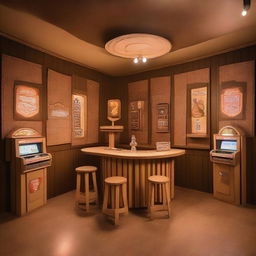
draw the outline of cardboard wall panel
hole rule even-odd
[[[42,67],[41,65],[30,62],[11,56],[3,55],[2,58],[2,110],[2,138],[6,137],[11,130],[23,127],[28,127],[32,128],[36,130],[40,133],[42,133],[42,121],[20,121],[14,120],[14,81],[20,81],[38,84],[42,84]]]
[[[48,104],[47,136],[47,146],[53,145],[57,145],[71,143],[71,76],[66,75],[56,72],[52,70],[48,70],[47,96]]]
[[[98,82],[90,80],[87,80],[87,89],[88,109],[88,130],[87,143],[98,143],[99,139],[99,103],[100,105],[99,98],[99,91],[100,87]]]
[[[156,142],[163,141],[170,141],[170,78],[171,77],[167,76],[165,77],[161,77],[153,78],[150,80],[151,94],[151,100],[152,126],[152,139],[151,144],[155,145]],[[160,103],[168,103],[169,107],[169,131],[167,132],[157,132],[157,105]]]
[[[128,114],[129,138],[131,138],[131,135],[135,135],[138,145],[145,145],[149,143],[148,138],[148,80],[141,80],[143,81],[139,81],[133,82],[128,84],[128,103],[130,106],[130,102],[135,101],[144,101],[144,108],[142,112],[141,129],[139,130],[131,130],[130,125],[131,120],[130,115],[131,114]],[[129,106],[127,106],[127,111],[129,111]]]
[[[186,95],[187,91],[187,74],[185,73],[180,73],[182,74],[178,74],[174,75],[174,113],[173,121],[174,123],[174,146],[186,146],[186,121],[187,99]]]

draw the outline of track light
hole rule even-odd
[[[136,65],[139,61],[139,60],[136,56],[136,59],[135,57],[133,61]]]
[[[146,63],[147,62],[147,58],[145,57],[135,57],[133,60],[134,63],[136,64],[140,62]]]
[[[246,16],[251,4],[251,1],[249,0],[243,0],[243,11],[241,13],[242,16]]]

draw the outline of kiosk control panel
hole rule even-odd
[[[30,128],[21,128],[10,133],[6,140],[6,160],[10,162],[11,168],[11,206],[12,210],[16,215],[21,216],[45,204],[47,200],[47,167],[51,166],[52,158],[51,154],[47,153],[46,150],[45,138],[41,136],[38,132]]]
[[[245,157],[245,140],[243,134],[243,132],[236,128],[231,126],[226,126],[219,130],[219,134],[214,134],[214,149],[210,153],[210,159],[213,163],[213,179],[214,197],[231,203],[238,204],[246,204],[246,180]]]

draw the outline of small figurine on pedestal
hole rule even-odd
[[[130,147],[131,145],[131,151],[136,151],[136,146],[139,144],[137,144],[135,135],[132,135],[131,138]]]

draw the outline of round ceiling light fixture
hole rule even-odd
[[[243,0],[243,9],[241,13],[242,16],[246,16],[249,9],[250,9],[251,1],[252,0]]]
[[[120,36],[113,39],[109,41],[105,44],[105,49],[111,54],[115,56],[119,56],[120,57],[133,59],[133,62],[137,64],[138,62],[146,63],[148,59],[159,57],[166,54],[170,51],[172,46],[169,40],[162,37],[156,35],[148,34],[135,33],[133,34],[129,34]]]

